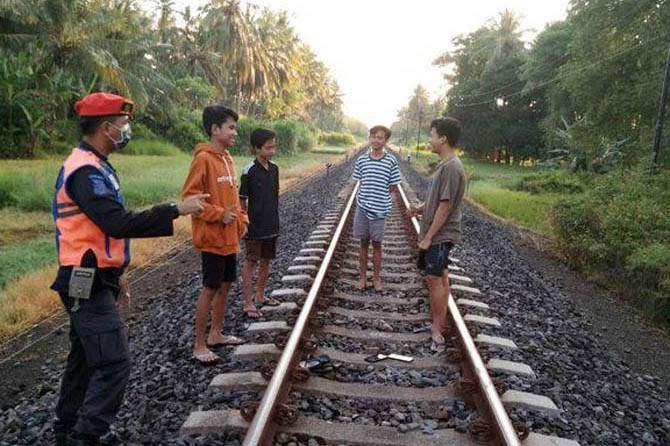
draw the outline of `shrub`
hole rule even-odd
[[[515,190],[526,191],[534,194],[546,192],[571,194],[574,193],[580,193],[584,191],[584,186],[576,175],[571,175],[564,171],[558,171],[554,172],[550,172],[523,176],[515,186]]]
[[[318,139],[316,134],[316,130],[304,123],[298,123],[298,136],[297,145],[299,150],[304,152],[312,150],[318,143]]]
[[[250,116],[242,116],[237,124],[237,131],[238,135],[236,143],[232,150],[235,154],[247,154],[250,150],[250,135],[253,130],[260,127],[271,128],[277,133],[277,151],[279,155],[290,155],[295,154],[298,150],[307,151],[311,149],[316,143],[316,137],[313,130],[306,124],[297,121],[289,120],[282,120],[267,122],[262,121]]]
[[[355,139],[352,135],[348,133],[334,132],[322,132],[319,136],[319,144],[341,146],[353,146],[355,143]]]
[[[131,124],[132,128],[132,132],[133,140],[141,139],[145,139],[152,140],[161,139],[148,127],[140,122],[132,122]]]
[[[299,125],[296,121],[288,120],[280,120],[272,122],[272,127],[277,135],[277,152],[281,155],[292,155],[297,152],[298,144],[298,139]]]
[[[551,221],[560,249],[572,264],[592,274],[603,276],[611,283],[634,293],[641,300],[644,307],[649,308],[649,302],[661,302],[660,297],[669,295],[670,289],[668,265],[670,257],[670,248],[667,241],[670,237],[670,175],[666,172],[656,175],[650,175],[647,169],[637,169],[595,177],[592,187],[578,197],[572,197],[557,203],[551,213]],[[662,307],[652,305],[655,315],[670,321],[670,302],[665,302]]]
[[[165,130],[164,135],[166,139],[174,144],[182,150],[189,152],[193,150],[195,145],[208,139],[202,127],[202,118],[198,112],[192,112],[180,111],[172,122]]]
[[[255,128],[264,127],[262,122],[253,117],[245,116],[241,116],[237,124],[237,139],[235,145],[232,149],[232,152],[238,154],[248,154],[250,151],[250,137],[251,133]]]
[[[154,139],[133,139],[121,152],[122,154],[131,155],[167,156],[172,156],[178,154],[180,151],[178,147],[166,141],[156,138]]]

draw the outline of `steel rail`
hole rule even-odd
[[[453,326],[461,340],[465,351],[465,356],[475,376],[489,413],[495,423],[497,438],[497,444],[508,446],[517,446],[521,444],[515,429],[503,405],[472,338],[461,315],[453,296],[449,294],[448,299],[448,314],[452,320]],[[402,201],[406,209],[410,209],[410,204],[402,187],[398,184],[398,190]],[[420,226],[417,218],[412,216],[411,221],[418,237],[420,230]]]
[[[295,363],[299,344],[306,327],[317,297],[346,224],[359,186],[357,182],[348,200],[341,218],[302,308],[279,360],[274,373],[266,389],[260,404],[244,438],[243,446],[257,446],[271,443],[272,438],[268,438],[273,424],[272,420],[278,406],[281,402],[280,397],[285,390],[290,381],[290,375],[291,369]]]

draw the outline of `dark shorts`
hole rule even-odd
[[[266,260],[270,260],[276,258],[276,245],[277,237],[258,240],[251,240],[247,239],[245,242],[246,259],[251,261]]]
[[[224,282],[235,282],[237,274],[236,269],[237,267],[236,254],[230,254],[225,256],[206,252],[201,252],[202,261],[203,283],[204,288],[219,289]]]
[[[449,262],[449,253],[453,247],[453,243],[449,241],[438,244],[431,245],[427,251],[419,250],[418,267],[427,274],[433,276],[441,277],[448,266]]]

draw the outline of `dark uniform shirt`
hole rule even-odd
[[[162,204],[140,212],[127,211],[115,198],[112,190],[106,190],[103,182],[99,181],[100,171],[92,166],[84,166],[72,173],[68,178],[65,187],[68,194],[86,216],[90,219],[108,236],[119,239],[156,237],[173,235],[173,220],[179,216],[178,211],[173,204]],[[123,272],[123,268],[104,268],[98,270],[99,281],[96,286],[107,286],[113,288],[118,288],[118,280]],[[51,289],[60,292],[68,292],[70,278],[72,266],[61,266]],[[91,151],[103,161],[111,170],[115,171],[107,159],[89,144],[83,141],[78,145],[81,149]]]
[[[279,194],[279,174],[277,165],[270,160],[267,169],[256,159],[245,167],[242,175],[239,194],[241,199],[246,199],[248,204],[249,227],[248,228],[247,239],[258,240],[277,237],[279,232],[278,198]]]

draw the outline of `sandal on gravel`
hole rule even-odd
[[[253,319],[257,319],[262,317],[263,316],[261,312],[258,309],[254,308],[246,308],[243,310],[247,318]]]
[[[312,372],[318,373],[321,372],[326,372],[332,370],[333,368],[330,357],[324,354],[317,356],[311,356],[306,359],[299,364]]]
[[[207,366],[211,366],[216,364],[220,362],[221,358],[213,352],[209,351],[210,352],[197,353],[193,353],[192,358],[201,365]]]
[[[211,348],[213,348],[230,345],[237,345],[244,344],[246,341],[238,337],[230,335],[224,335],[223,337],[223,341],[214,343],[208,343],[207,346]]]
[[[265,298],[260,304],[262,306],[276,307],[281,305],[281,302],[271,297],[267,297],[269,298]]]

